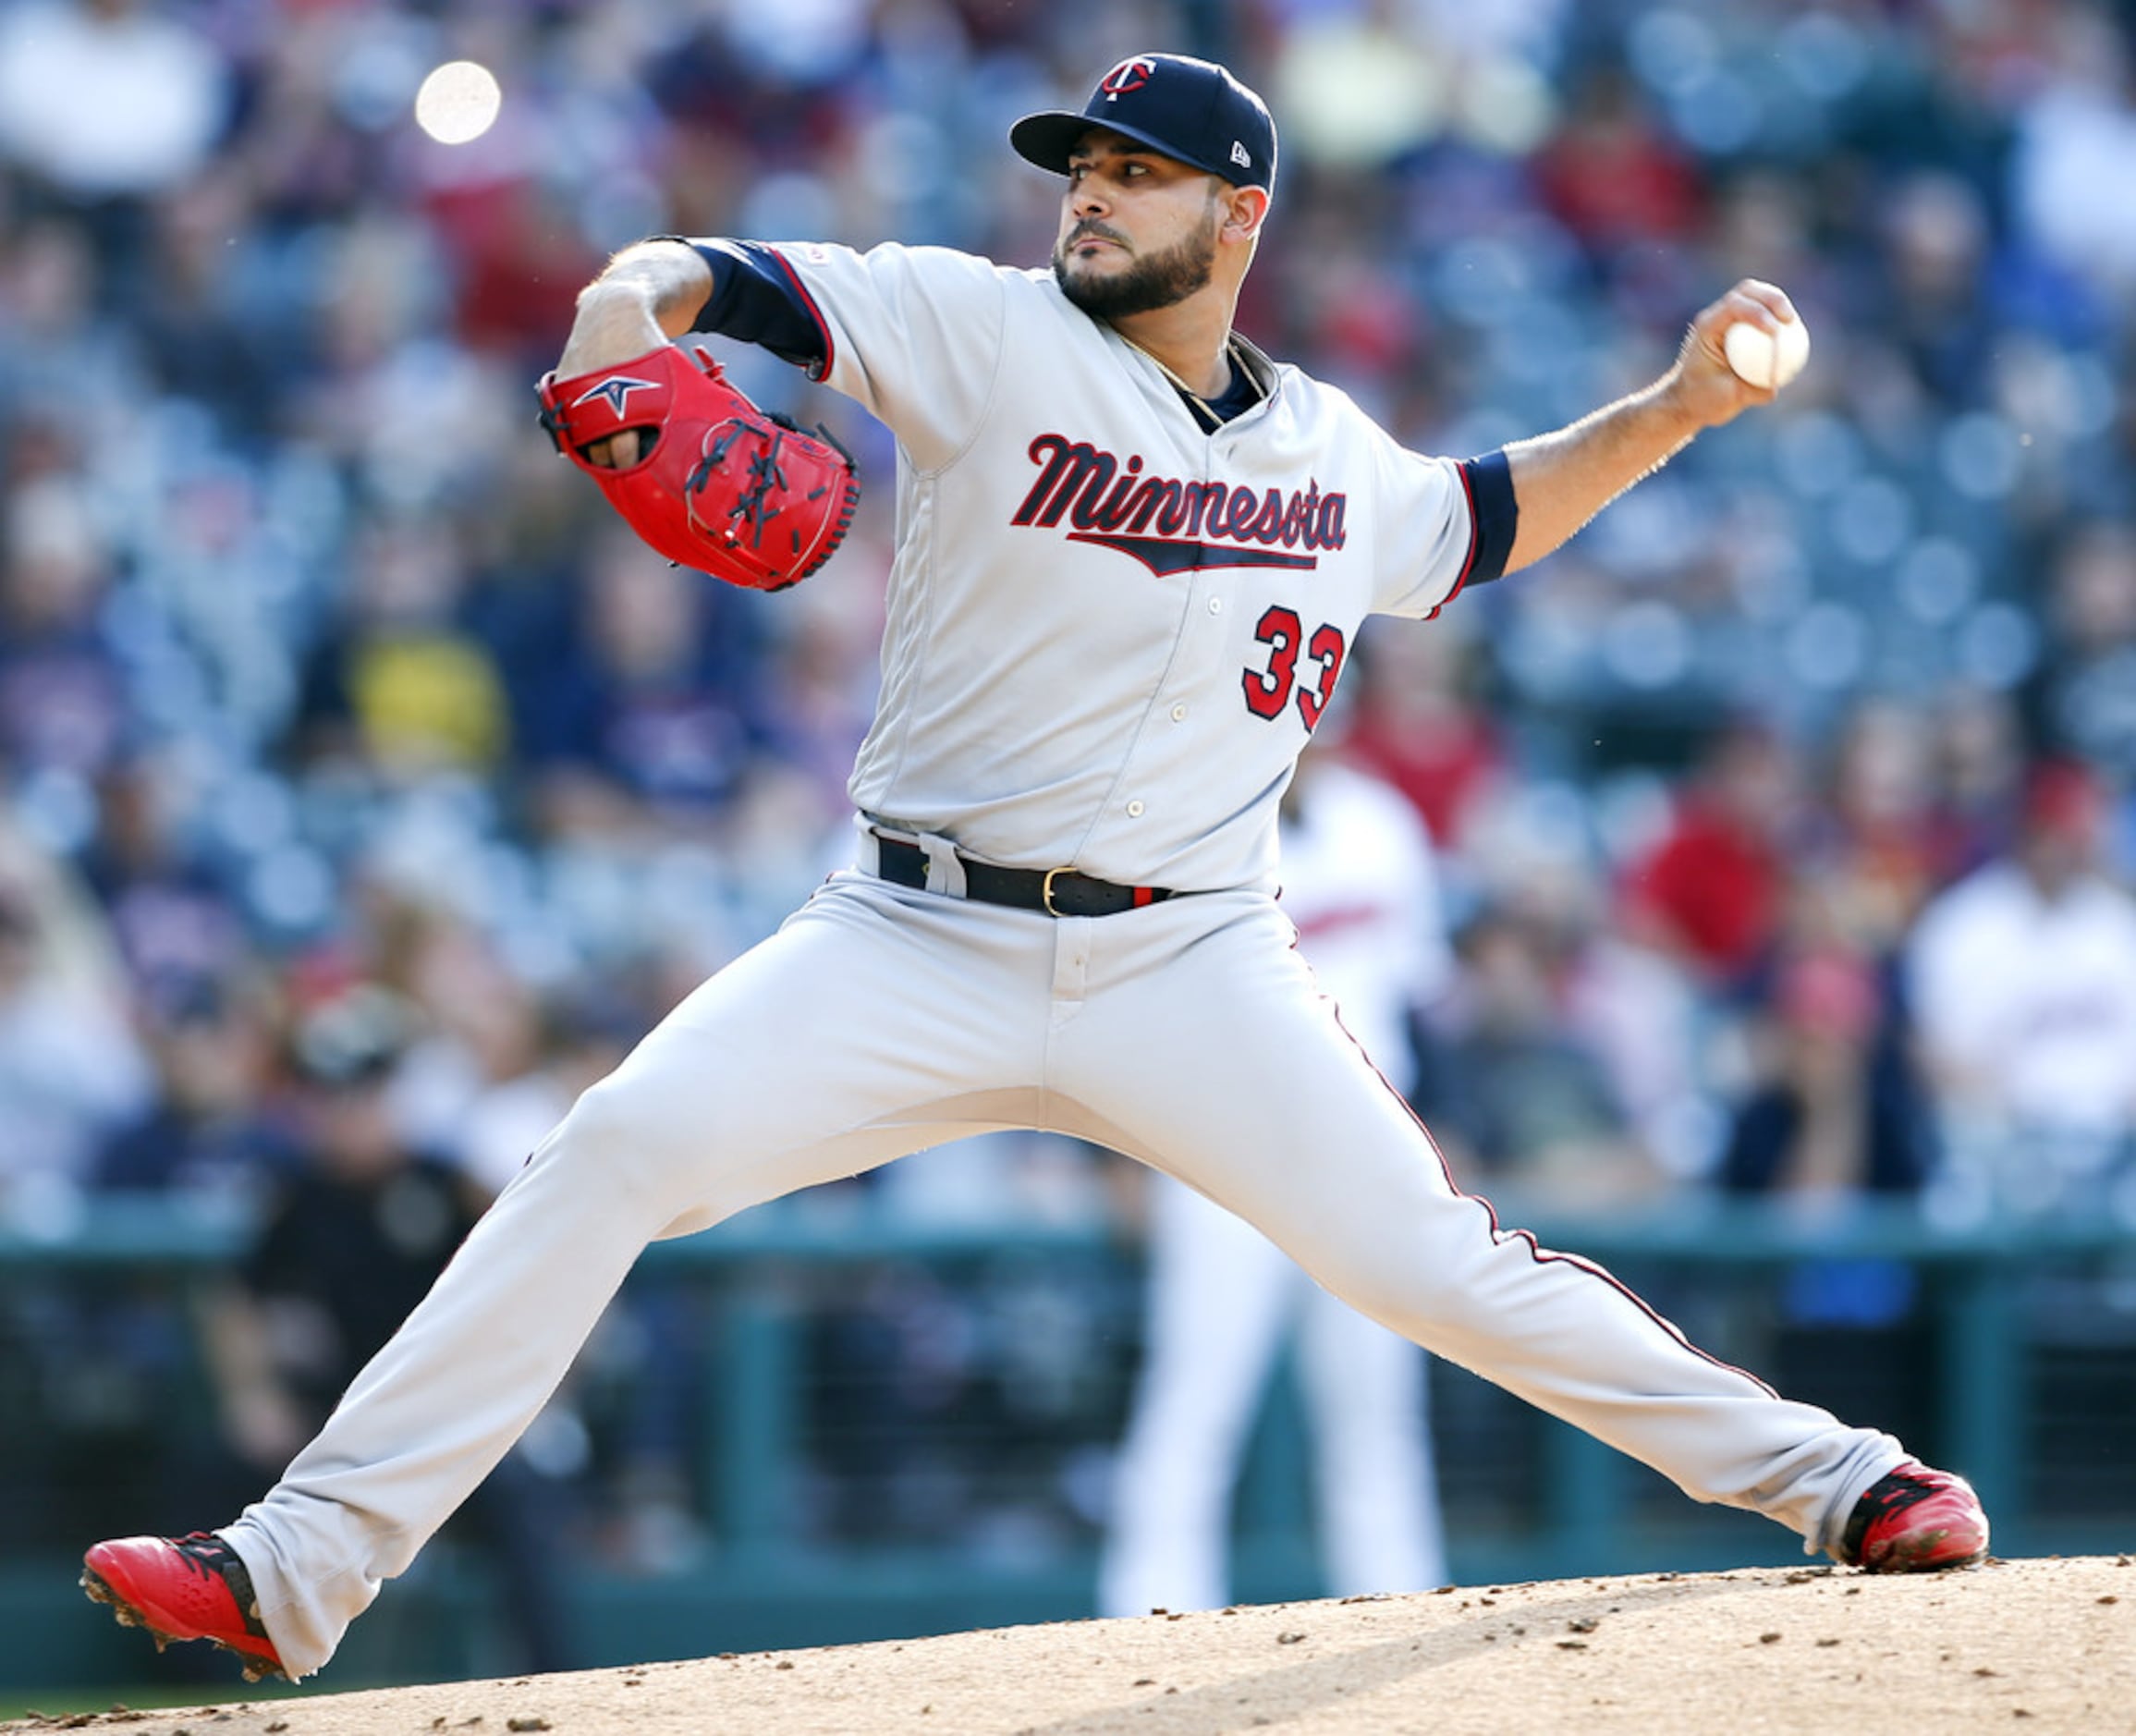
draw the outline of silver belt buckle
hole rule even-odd
[[[1056,907],[1053,900],[1055,880],[1061,874],[1075,872],[1069,869],[1057,868],[1046,871],[1042,885],[1042,906],[1046,913],[1056,918],[1064,917],[1068,914]]]

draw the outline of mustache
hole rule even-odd
[[[1093,220],[1084,220],[1077,224],[1063,242],[1064,249],[1073,247],[1085,238],[1099,238],[1125,248],[1129,245],[1125,237],[1110,227]]]

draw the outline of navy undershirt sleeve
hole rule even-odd
[[[758,346],[819,377],[828,353],[824,335],[803,293],[773,250],[759,243],[725,239],[700,240],[670,236],[693,247],[712,268],[714,291],[692,324],[692,331],[716,334]]]
[[[1460,462],[1472,504],[1475,537],[1472,560],[1463,585],[1476,585],[1502,577],[1511,552],[1518,525],[1518,505],[1507,455],[1502,449]]]

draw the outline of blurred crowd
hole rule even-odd
[[[746,390],[836,433],[861,457],[863,514],[836,561],[791,595],[748,597],[668,567],[634,543],[535,428],[531,383],[556,359],[577,290],[613,249],[651,233],[940,243],[1043,263],[1058,189],[1004,148],[1012,117],[1068,103],[1121,55],[1157,46],[1222,57],[1271,99],[1284,144],[1275,216],[1240,324],[1264,348],[1344,386],[1416,448],[1461,456],[1567,422],[1665,368],[1690,312],[1746,275],[1785,287],[1813,333],[1810,370],[1772,407],[1707,437],[1538,569],[1466,594],[1429,627],[1378,622],[1360,649],[1341,754],[1406,794],[1430,827],[1457,955],[1451,983],[1413,1018],[1418,1104],[1466,1180],[1568,1205],[1736,1192],[1924,1194],[1944,1213],[2136,1211],[2136,8],[2092,0],[0,0],[0,1216],[34,1235],[65,1228],[100,1189],[180,1191],[239,1202],[283,1225],[214,1338],[227,1436],[256,1467],[276,1464],[384,1308],[376,1287],[312,1281],[320,1190],[360,1196],[368,1258],[421,1269],[582,1087],[704,973],[768,931],[848,849],[844,776],[872,705],[893,458],[880,429],[766,356],[722,352]],[[486,64],[506,92],[497,126],[455,147],[410,124],[416,83],[447,58]],[[1060,1185],[1061,1155],[1041,1147],[1030,1174],[993,1182],[1007,1210],[1103,1212],[1106,1187]]]

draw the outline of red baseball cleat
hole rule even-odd
[[[196,1532],[177,1539],[140,1536],[99,1543],[86,1553],[80,1584],[91,1599],[111,1605],[120,1625],[146,1627],[160,1651],[170,1642],[205,1639],[237,1656],[248,1681],[287,1674],[262,1623],[249,1574],[234,1550],[214,1533]]]
[[[1841,1562],[1879,1573],[1926,1571],[1971,1565],[1985,1558],[1990,1523],[1973,1490],[1963,1479],[1909,1459],[1874,1484],[1856,1502],[1837,1553]]]

